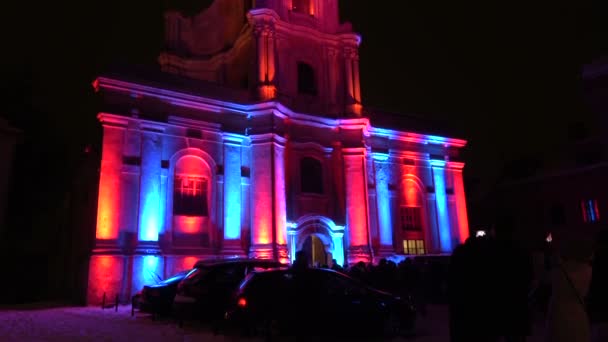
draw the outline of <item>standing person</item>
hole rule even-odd
[[[589,319],[587,313],[585,301],[590,285],[592,273],[591,261],[593,253],[592,243],[579,232],[567,228],[555,233],[553,239],[554,249],[551,276],[552,292],[547,314],[546,337],[546,342],[568,342],[575,341],[588,342],[591,338]]]
[[[592,329],[592,342],[608,341],[608,230],[603,230],[599,233],[596,250],[593,261],[593,270],[588,299],[588,306]]]

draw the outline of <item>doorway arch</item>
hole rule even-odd
[[[307,241],[316,248],[323,247],[323,252],[318,255],[325,253],[328,265],[332,259],[335,259],[337,264],[344,265],[344,249],[343,245],[344,227],[336,225],[332,220],[326,217],[318,215],[306,215],[301,217],[295,222],[288,223],[289,248],[291,263],[295,260],[296,252],[308,247]]]

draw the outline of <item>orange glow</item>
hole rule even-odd
[[[193,268],[193,267],[198,260],[198,258],[197,257],[189,256],[184,258],[183,263],[184,266],[183,269],[188,269]]]
[[[202,232],[203,222],[206,218],[201,216],[180,216],[176,215],[174,218],[174,229],[178,232],[183,233],[194,234]]]
[[[97,239],[118,239],[119,214],[120,209],[119,196],[120,193],[118,176],[114,174],[110,174],[103,171],[100,177],[98,213],[96,236]]]
[[[255,235],[255,239],[256,243],[261,244],[267,244],[271,243],[271,230],[268,224],[262,224],[258,227],[259,229],[254,233]]]
[[[316,15],[315,14],[314,1],[312,1],[310,2],[309,13],[312,16]]]
[[[276,97],[276,93],[277,91],[275,86],[271,85],[262,85],[264,86],[260,86],[260,93],[259,95],[262,100],[270,100],[275,98]]]

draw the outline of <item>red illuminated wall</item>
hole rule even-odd
[[[124,129],[120,127],[104,126],[104,133],[102,157],[99,189],[98,212],[96,238],[107,240],[117,239],[119,234],[120,210],[121,203],[120,202],[121,189],[120,185],[120,172],[122,164],[122,150],[124,135]]]

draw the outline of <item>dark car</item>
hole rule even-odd
[[[275,268],[283,265],[279,262],[271,260],[243,259],[233,259],[218,261],[200,261],[194,267],[178,285],[173,304],[174,313],[179,319],[194,318],[222,319],[232,294],[236,288],[243,280],[247,274],[255,270]]]
[[[372,288],[357,280],[339,272],[326,269],[277,269],[249,274],[237,290],[225,315],[229,328],[236,328],[248,333],[261,331],[265,333],[304,336],[308,334],[366,336],[380,334],[394,335],[412,331],[415,325],[416,311],[410,298],[403,298]]]
[[[133,297],[133,306],[143,312],[165,315],[170,313],[179,282],[183,280],[190,271],[189,269],[178,273],[153,285],[145,285],[142,290]]]

